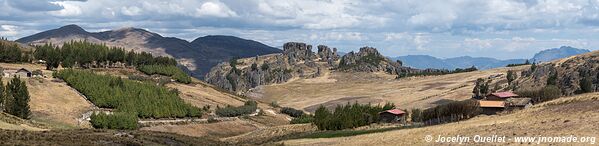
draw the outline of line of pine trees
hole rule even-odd
[[[65,69],[54,73],[54,77],[62,79],[70,86],[74,88],[83,94],[98,107],[107,108],[114,108],[120,112],[132,113],[141,118],[157,118],[180,117],[196,117],[201,115],[200,109],[192,106],[179,98],[177,90],[171,90],[164,87],[145,82],[139,82],[108,75],[99,75],[87,70]]]
[[[257,102],[255,101],[250,100],[245,102],[244,105],[237,107],[235,107],[228,105],[227,106],[222,108],[217,106],[217,108],[215,111],[216,114],[223,117],[234,117],[238,116],[247,115],[253,113],[257,110]]]
[[[20,48],[16,43],[10,44],[12,43],[0,42],[0,62],[14,63],[19,62],[26,62],[30,61],[31,55],[32,54],[22,51]]]
[[[471,99],[461,101],[456,101],[445,104],[440,105],[430,108],[424,110],[416,109],[411,110],[411,117],[412,122],[421,122],[427,125],[437,124],[441,123],[452,122],[471,118],[476,116],[480,114],[479,103],[477,100]]]
[[[90,68],[94,65],[98,66],[103,65],[111,65],[115,63],[125,63],[130,66],[149,65],[169,65],[176,66],[177,62],[173,58],[165,57],[155,57],[150,54],[145,52],[137,53],[133,51],[126,52],[123,48],[115,47],[111,47],[101,44],[96,44],[84,41],[72,41],[63,44],[62,47],[58,47],[51,44],[47,44],[35,47],[34,58],[46,61],[46,65],[47,69],[51,69],[56,68],[60,65],[66,68],[77,67]]]
[[[422,76],[441,75],[450,74],[468,72],[477,71],[478,69],[474,66],[467,68],[457,68],[453,70],[441,69],[426,69],[422,71],[418,72],[410,72],[412,73],[407,72],[403,72],[398,74],[397,78],[411,77],[414,76]]]
[[[25,119],[29,119],[30,114],[31,114],[29,106],[29,102],[30,98],[27,87],[25,82],[20,79],[20,77],[13,78],[5,87],[1,76],[0,79],[0,110],[15,116]]]
[[[97,113],[90,116],[90,121],[92,125],[94,128],[109,129],[135,129],[139,126],[138,125],[137,121],[138,119],[136,115],[130,113],[118,112],[110,114],[107,114],[103,112],[99,112],[101,113]]]
[[[333,112],[330,111],[321,105],[315,112],[313,119],[313,124],[317,126],[321,130],[336,130],[349,129],[367,125],[378,122],[379,120],[379,113],[383,111],[395,108],[395,105],[391,103],[388,103],[383,106],[377,105],[378,106],[373,106],[369,104],[360,104],[356,103],[352,104],[349,103],[345,105],[337,105]]]

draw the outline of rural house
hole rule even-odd
[[[394,123],[399,122],[403,120],[403,116],[407,113],[399,109],[390,109],[392,110],[387,110],[379,113],[379,117],[381,122],[392,123]]]
[[[512,98],[520,96],[511,92],[496,92],[491,94],[486,97],[486,100],[503,101],[509,98]]]
[[[24,68],[20,68],[22,69],[17,70],[14,75],[16,78],[17,76],[24,77],[30,77],[32,76],[32,72],[31,72],[28,70]]]
[[[482,114],[491,115],[495,114],[498,112],[505,110],[506,105],[504,101],[496,101],[484,100],[480,100],[479,103],[479,107],[481,108],[481,112]]]

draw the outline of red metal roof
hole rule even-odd
[[[398,115],[405,114],[405,112],[399,109],[390,109],[392,110],[387,110],[383,112],[388,112],[392,114]]]
[[[495,92],[497,93],[493,93],[491,94],[500,98],[504,98],[515,97],[520,96],[511,92]]]

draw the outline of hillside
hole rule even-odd
[[[69,25],[58,28],[42,32],[16,40],[21,43],[38,45],[48,43],[60,45],[73,40],[85,40],[92,43],[105,44],[109,46],[116,46],[140,52],[148,52],[158,56],[169,56],[174,58],[197,78],[202,79],[209,69],[219,63],[235,57],[252,57],[257,55],[261,55],[281,52],[281,50],[271,47],[255,41],[229,36],[210,36],[200,37],[191,42],[182,39],[171,37],[164,37],[159,34],[138,28],[124,28],[100,32],[88,32],[82,28],[76,25]]]
[[[567,136],[573,134],[579,137],[588,136],[595,137],[599,136],[597,132],[599,130],[595,123],[599,122],[599,93],[591,93],[571,97],[567,97],[534,106],[531,108],[523,110],[510,114],[490,116],[479,116],[469,120],[427,127],[400,130],[346,137],[332,138],[304,139],[290,140],[279,142],[288,145],[421,145],[442,144],[440,143],[425,142],[425,137],[430,134],[436,140],[438,135],[445,136],[454,136],[459,135],[473,137],[474,135],[489,136],[493,135],[504,136],[508,138],[512,138],[516,136],[528,136],[535,137],[540,135],[545,136]],[[519,145],[528,143],[517,143],[513,140],[506,140],[506,143],[473,143],[471,138],[471,142],[466,144],[485,145],[493,144],[508,145]],[[587,145],[591,143],[553,143],[559,145],[563,144],[570,145]]]

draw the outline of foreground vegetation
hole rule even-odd
[[[356,103],[352,104],[348,104],[344,105],[339,105],[335,108],[333,112],[330,111],[323,106],[320,106],[315,112],[314,119],[312,123],[317,126],[321,130],[338,130],[354,128],[371,124],[379,121],[379,112],[395,108],[395,107],[392,103],[388,103],[383,106],[377,105],[378,106],[373,106],[369,104],[363,105]]]
[[[1,76],[0,78],[0,110],[10,114],[24,119],[28,119],[31,114],[30,108],[28,103],[30,99],[29,93],[25,82],[20,79],[20,77],[16,77],[11,80],[5,87],[3,83]]]
[[[142,118],[155,118],[178,117],[191,117],[200,116],[201,110],[188,104],[178,97],[178,91],[174,90],[170,90],[164,87],[144,82],[138,82],[107,75],[99,75],[89,71],[70,69],[65,69],[55,73],[55,77],[62,79],[70,86],[76,89],[83,94],[92,102],[99,107],[104,108],[114,108],[119,112],[130,113]]]
[[[215,111],[216,114],[223,117],[234,117],[238,116],[247,115],[253,113],[257,110],[257,102],[255,101],[246,101],[243,106],[235,107],[228,105],[226,107],[220,108],[222,107],[217,107],[217,109]]]
[[[138,127],[137,123],[138,119],[136,115],[128,113],[120,113],[106,114],[103,112],[102,112],[91,115],[90,120],[91,118],[91,123],[94,128],[109,129],[135,129]]]

